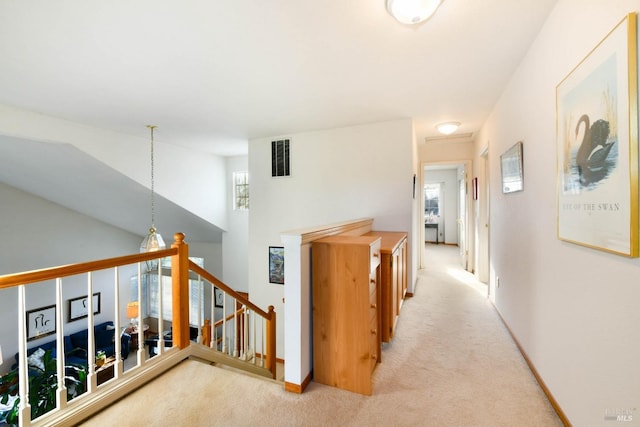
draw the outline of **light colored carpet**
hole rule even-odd
[[[562,425],[485,295],[486,288],[461,269],[456,247],[427,245],[428,268],[421,272],[414,297],[406,300],[402,310],[396,334],[391,344],[383,346],[383,361],[374,372],[373,396],[367,397],[312,382],[302,395],[285,392],[281,383],[271,382],[190,360],[183,363],[85,422],[86,426],[356,426],[557,426]]]

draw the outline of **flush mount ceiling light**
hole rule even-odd
[[[442,134],[447,135],[449,135],[453,133],[459,128],[460,124],[460,122],[443,122],[445,123],[441,123],[436,126],[437,130]]]
[[[404,24],[412,25],[417,24],[426,20],[433,15],[443,0],[386,0],[387,10],[395,19]]]

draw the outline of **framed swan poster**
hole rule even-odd
[[[639,245],[638,192],[638,152],[636,24],[636,14],[628,14],[556,87],[556,144],[558,166],[557,205],[558,213],[557,230],[559,239],[608,252],[637,258]]]

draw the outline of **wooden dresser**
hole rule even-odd
[[[313,368],[314,381],[347,390],[371,396],[372,390],[371,374],[380,360],[381,353],[380,320],[378,310],[380,301],[379,286],[381,238],[376,236],[348,236],[338,235],[317,240],[312,243]]]
[[[381,266],[380,289],[381,299],[379,312],[381,319],[381,338],[383,342],[389,342],[393,337],[400,311],[407,289],[407,260],[408,256],[407,247],[407,232],[372,231],[365,234],[366,236],[381,237]]]

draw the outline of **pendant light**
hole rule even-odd
[[[149,233],[142,242],[140,248],[140,252],[152,252],[167,248],[162,237],[157,231],[154,224],[155,214],[154,170],[154,129],[158,126],[150,125],[146,125],[150,129],[151,137],[151,148],[150,152],[151,166],[151,228],[149,229]]]

